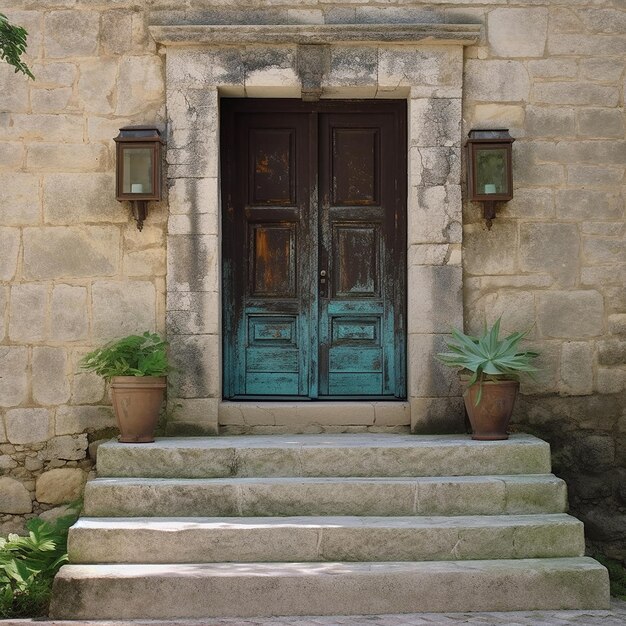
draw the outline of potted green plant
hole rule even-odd
[[[461,380],[465,385],[463,396],[473,433],[471,438],[481,440],[499,440],[508,438],[507,430],[519,388],[519,374],[524,373],[532,373],[538,370],[532,365],[532,360],[538,356],[537,352],[519,349],[519,343],[529,332],[516,332],[499,340],[500,326],[499,318],[489,330],[485,325],[484,333],[479,337],[467,335],[457,329],[452,330],[452,340],[446,344],[450,352],[438,353],[438,358],[447,366],[460,369]]]
[[[166,386],[166,377],[169,367],[167,356],[167,345],[158,334],[146,332],[141,335],[131,335],[109,343],[85,355],[81,361],[81,366],[85,369],[97,373],[110,383],[113,406],[120,432],[119,441],[133,443],[145,443],[153,441]]]

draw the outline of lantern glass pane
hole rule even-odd
[[[476,192],[479,194],[504,194],[508,193],[507,175],[507,150],[504,148],[478,148],[476,151]]]
[[[153,194],[153,149],[145,147],[123,147],[123,193],[146,194]]]

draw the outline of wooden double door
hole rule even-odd
[[[368,102],[222,99],[223,308],[224,397],[234,399],[310,399],[403,398],[406,394],[405,369],[406,249],[406,104],[401,101],[372,101]]]

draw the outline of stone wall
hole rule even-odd
[[[0,64],[0,523],[3,532],[22,524],[22,518],[59,505],[77,496],[91,466],[88,445],[111,433],[113,422],[102,381],[78,369],[79,356],[100,341],[142,329],[166,330],[165,277],[168,204],[152,205],[143,232],[137,232],[127,206],[114,201],[113,138],[121,126],[134,123],[165,125],[165,62],[148,31],[148,23],[284,23],[469,22],[485,24],[480,43],[465,49],[463,97],[463,136],[472,128],[505,127],[514,135],[515,198],[500,209],[492,229],[486,230],[479,206],[463,203],[463,267],[466,328],[475,331],[502,314],[504,329],[530,328],[530,340],[541,352],[541,373],[524,387],[524,396],[517,409],[517,427],[541,435],[553,443],[555,470],[568,480],[573,508],[585,519],[590,537],[625,559],[626,465],[626,311],[624,222],[624,54],[626,50],[626,10],[620,0],[495,0],[484,4],[471,0],[369,3],[364,0],[333,2],[266,0],[232,9],[230,3],[200,1],[15,0],[0,10],[30,31],[28,59],[38,80],[30,82]],[[206,328],[206,303],[181,302],[178,315],[190,327]],[[173,221],[171,236],[185,229],[183,215]],[[437,165],[458,176],[458,162]],[[451,260],[444,254],[439,261],[444,266]]]

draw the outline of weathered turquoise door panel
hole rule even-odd
[[[405,397],[405,343],[403,326],[405,303],[405,106],[397,102],[352,103],[333,101],[318,102],[224,99],[222,122],[224,349],[224,397],[233,398]]]
[[[329,377],[329,395],[336,396],[356,396],[371,395],[378,396],[383,395],[383,374],[349,373],[331,373]]]

